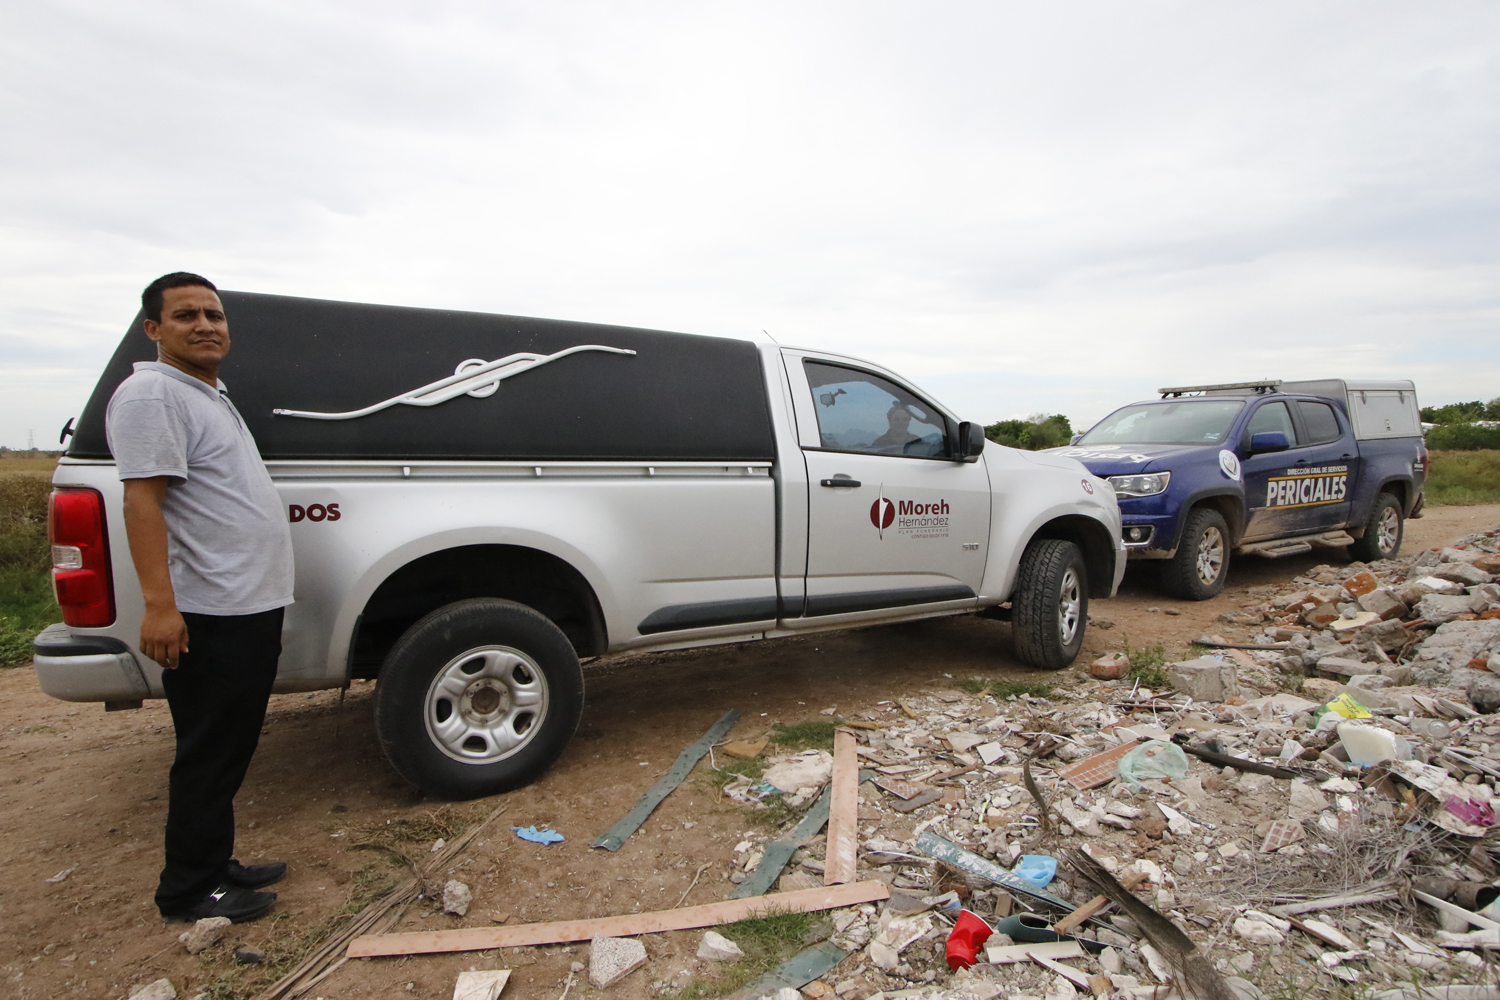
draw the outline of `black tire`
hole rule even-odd
[[[409,628],[384,660],[375,692],[375,726],[382,749],[397,773],[429,793],[450,799],[469,799],[510,790],[536,780],[558,759],[578,726],[584,701],[583,675],[576,652],[560,629],[544,616],[523,605],[490,597],[455,602],[431,613]]]
[[[1013,633],[1016,653],[1023,662],[1038,669],[1059,670],[1071,664],[1081,649],[1087,622],[1088,596],[1087,568],[1082,553],[1074,543],[1058,539],[1035,539],[1028,547],[1021,560],[1012,601]]]
[[[1377,496],[1365,525],[1364,535],[1348,547],[1347,551],[1351,560],[1366,562],[1395,558],[1399,552],[1404,535],[1404,519],[1400,502],[1394,495],[1383,493]]]
[[[1191,512],[1184,527],[1176,555],[1163,567],[1162,578],[1164,587],[1170,595],[1183,599],[1197,601],[1210,599],[1221,592],[1227,578],[1230,560],[1230,545],[1227,525],[1222,515],[1213,508],[1201,507]]]

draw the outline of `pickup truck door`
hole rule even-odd
[[[809,532],[803,622],[831,615],[974,600],[984,575],[989,532],[991,493],[985,461],[966,463],[951,459],[958,424],[952,418],[889,374],[846,359],[788,351],[785,356],[808,479]],[[796,609],[787,607],[785,625],[796,627]]]
[[[1309,410],[1307,422],[1299,408],[1294,419],[1293,406],[1301,407],[1305,401],[1279,399],[1262,402],[1250,418],[1242,437],[1245,446],[1255,433],[1278,432],[1285,434],[1291,447],[1286,451],[1247,456],[1242,463],[1248,512],[1246,541],[1278,538],[1341,526],[1348,520],[1351,461],[1345,452],[1343,434],[1327,440],[1329,429],[1322,413]],[[1308,403],[1326,409],[1339,429],[1346,428],[1324,403]]]

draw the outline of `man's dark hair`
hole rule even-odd
[[[142,293],[142,306],[146,319],[160,323],[164,299],[164,292],[169,289],[184,287],[203,287],[217,293],[217,287],[204,277],[188,272],[172,272],[158,278],[149,284]]]

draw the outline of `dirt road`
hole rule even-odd
[[[338,692],[274,697],[260,750],[239,799],[240,860],[291,862],[275,917],[235,928],[224,945],[192,958],[175,943],[182,926],[163,924],[150,901],[158,870],[172,734],[164,703],[107,716],[98,705],[70,705],[41,696],[29,668],[0,672],[0,992],[17,998],[124,997],[131,986],[167,975],[185,999],[209,988],[212,996],[247,996],[271,970],[235,967],[229,952],[240,941],[265,949],[272,962],[325,933],[332,922],[399,874],[382,851],[357,846],[377,841],[422,858],[445,820],[477,817],[506,802],[505,819],[466,852],[460,877],[474,887],[475,905],[463,922],[414,907],[402,929],[483,925],[503,913],[513,922],[574,918],[709,902],[727,897],[732,848],[754,821],[741,809],[716,799],[699,770],[617,854],[587,847],[721,714],[732,707],[745,713],[734,735],[756,734],[774,723],[818,719],[822,710],[879,719],[903,693],[973,676],[1034,677],[1011,657],[1009,625],[961,617],[802,638],[617,659],[591,668],[585,721],[565,756],[543,780],[504,798],[453,807],[421,797],[390,772],[377,751],[370,714],[371,683],[356,684],[341,705]],[[1198,605],[1172,601],[1154,589],[1150,572],[1133,567],[1118,598],[1093,604],[1092,613],[1115,627],[1090,630],[1081,663],[1130,642],[1164,642],[1173,654],[1206,631],[1246,635],[1214,619],[1246,602],[1246,588],[1281,581],[1342,554],[1326,552],[1276,561],[1241,559],[1221,597]],[[308,997],[449,997],[457,970],[504,966],[516,969],[506,998],[557,998],[571,962],[585,959],[586,945],[349,963]],[[1437,508],[1408,526],[1407,551],[1437,545],[1500,521],[1500,505]],[[652,975],[637,973],[608,992],[622,1000],[648,997],[651,976],[693,973],[697,933],[651,936]],[[516,840],[508,826],[548,825],[568,836],[565,843],[542,847]],[[569,996],[596,996],[585,980]],[[1066,685],[1072,671],[1044,677]]]

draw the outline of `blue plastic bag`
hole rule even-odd
[[[539,829],[535,826],[523,827],[512,827],[519,837],[524,840],[544,845],[564,841],[564,836],[551,829]]]
[[[1045,887],[1054,879],[1058,865],[1058,861],[1052,857],[1039,855],[1022,855],[1017,864],[1012,868],[1012,873],[1018,876],[1036,884],[1039,888]]]

